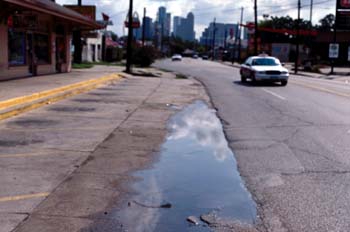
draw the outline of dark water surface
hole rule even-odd
[[[159,162],[154,165],[152,169],[138,172],[134,175],[143,179],[132,186],[137,193],[133,197],[127,207],[117,213],[123,224],[123,228],[128,231],[210,231],[209,227],[203,222],[196,226],[186,221],[187,217],[194,216],[198,218],[203,214],[214,212],[218,217],[231,220],[238,220],[245,223],[254,223],[256,216],[256,206],[249,193],[245,187],[237,170],[236,160],[226,141],[221,123],[213,110],[209,109],[205,103],[198,101],[173,116],[168,125],[169,133],[166,141],[162,146]],[[167,203],[171,203],[171,208],[161,208]]]

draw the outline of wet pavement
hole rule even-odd
[[[169,134],[161,149],[159,161],[155,163],[151,169],[137,172],[134,176],[140,180],[132,186],[135,192],[126,203],[124,208],[115,212],[115,216],[119,218],[125,231],[209,231],[212,229],[207,224],[199,219],[201,216],[209,214],[221,219],[231,221],[237,221],[241,223],[254,224],[256,217],[256,206],[240,177],[235,158],[227,143],[220,120],[216,116],[215,111],[211,109],[202,101],[197,101],[172,117],[168,125]],[[198,226],[186,220],[190,216],[198,221]]]

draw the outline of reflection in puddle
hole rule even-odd
[[[117,213],[127,231],[210,231],[203,222],[200,226],[192,226],[185,219],[190,216],[200,217],[200,215],[214,212],[219,218],[237,220],[247,223],[254,223],[256,215],[256,206],[250,195],[243,184],[236,167],[236,162],[232,152],[229,148],[223,132],[221,124],[214,111],[209,109],[203,102],[198,101],[174,116],[169,123],[169,135],[165,143],[163,144],[159,162],[155,164],[153,169],[137,172],[135,175],[144,179],[133,186],[137,193],[129,202],[129,206]],[[165,208],[160,206],[171,202],[171,207]]]

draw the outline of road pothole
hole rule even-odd
[[[212,231],[209,223],[200,220],[195,227],[187,218],[198,218],[209,213],[215,213],[216,217],[225,222],[240,222],[251,226],[256,221],[256,205],[244,184],[237,169],[237,165],[234,155],[228,146],[220,121],[217,117],[214,110],[209,109],[205,103],[198,101],[173,116],[168,125],[169,133],[165,142],[162,146],[159,160],[152,169],[137,172],[135,176],[143,180],[132,185],[136,194],[130,197],[124,208],[118,209],[115,216],[119,218],[125,229],[129,231],[168,231],[170,225],[173,231]],[[172,207],[167,208],[153,207],[163,205],[169,203]]]

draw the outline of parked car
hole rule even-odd
[[[204,60],[208,60],[209,59],[208,55],[203,55],[202,58]]]
[[[198,59],[199,56],[196,54],[195,53],[192,57],[192,58],[197,59]]]
[[[287,69],[283,67],[279,59],[274,57],[263,54],[263,55],[249,57],[241,66],[240,70],[241,80],[242,82],[246,82],[247,79],[249,79],[253,82],[262,81],[281,82],[281,85],[284,86],[288,84],[289,73]]]
[[[182,56],[179,54],[174,54],[172,57],[172,61],[182,61]]]

